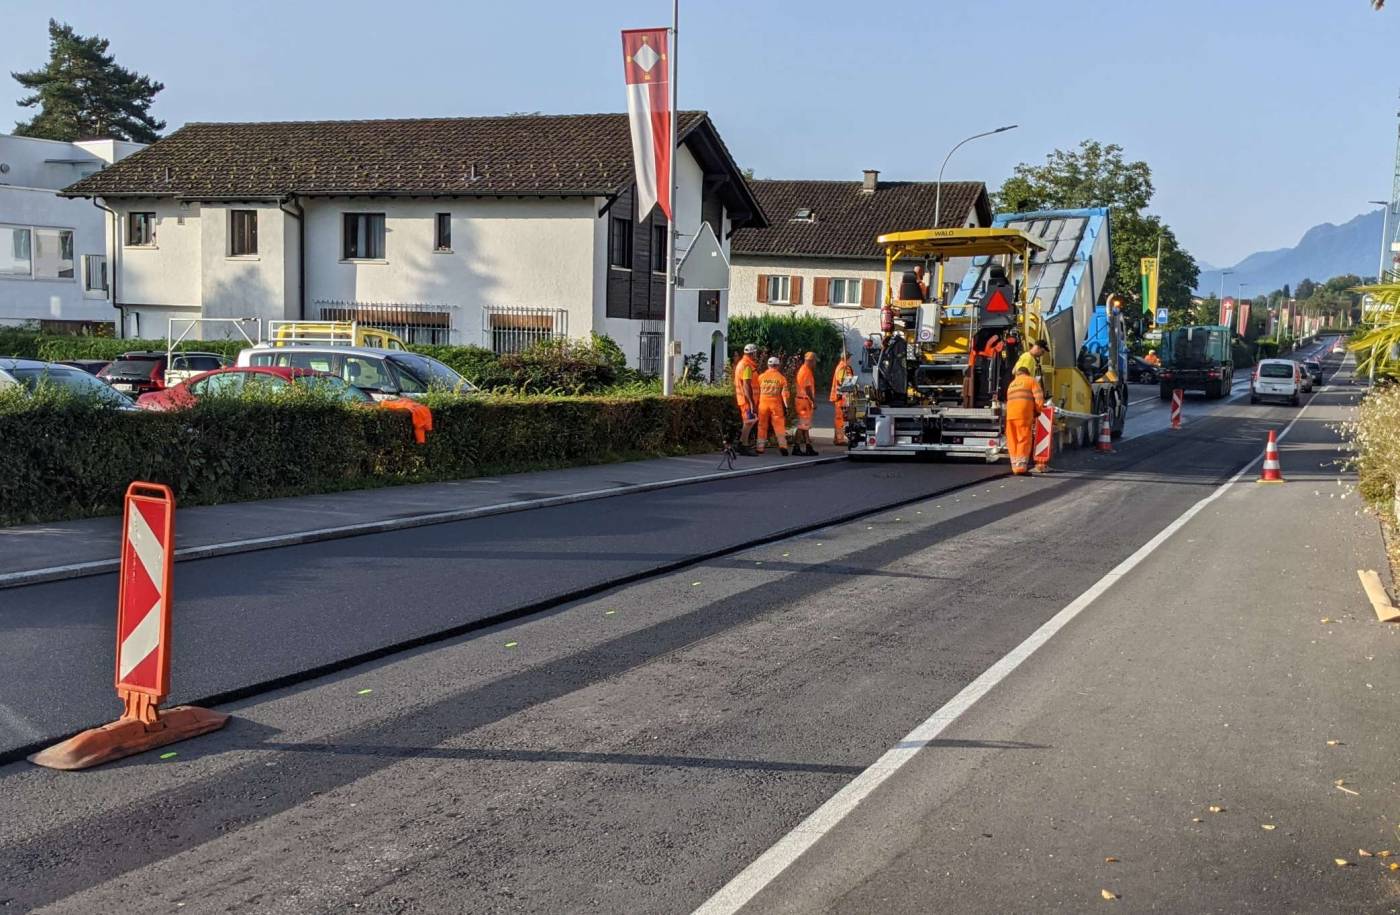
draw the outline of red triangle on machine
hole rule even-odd
[[[1010,312],[1011,308],[1009,302],[1001,289],[997,289],[992,293],[985,306],[984,310],[989,313],[1005,313]]]

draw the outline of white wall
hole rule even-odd
[[[339,300],[363,303],[413,303],[451,308],[454,343],[483,345],[482,307],[509,305],[568,309],[570,335],[585,336],[590,332],[594,291],[594,225],[598,203],[592,199],[481,199],[445,198],[437,200],[314,200],[306,203],[308,317],[314,317],[317,300]],[[342,258],[342,214],[349,212],[385,213],[385,256],[382,261],[347,261]],[[452,250],[447,252],[434,251],[436,212],[452,213]]]
[[[201,209],[198,204],[177,204],[173,199],[108,201],[119,216],[117,301],[123,306],[158,306],[197,310],[201,307],[201,262],[202,232]],[[130,212],[154,212],[156,216],[155,244],[149,246],[128,245],[127,217]],[[149,335],[149,331],[143,327],[143,334]]]
[[[80,179],[101,169],[108,162],[95,152],[71,143],[0,134],[0,164],[9,167],[0,172],[0,184],[25,187],[59,190]]]
[[[200,302],[204,317],[219,318],[259,317],[266,321],[297,317],[295,291],[296,271],[295,248],[296,221],[274,203],[237,203],[225,205],[204,204],[200,210]],[[257,215],[257,254],[232,256],[230,244],[230,210],[253,210]],[[288,261],[285,234],[292,234],[292,258]]]
[[[112,322],[116,318],[104,292],[85,292],[82,273],[83,255],[105,255],[105,214],[88,200],[59,198],[52,190],[0,186],[0,225],[69,229],[74,232],[74,274],[73,278],[53,279],[0,277],[0,323],[13,324],[36,320],[55,320]]]

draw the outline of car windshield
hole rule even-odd
[[[133,405],[130,399],[96,378],[81,370],[65,366],[51,365],[46,367],[15,368],[8,371],[31,392],[36,390],[42,385],[53,385],[81,395],[92,397],[110,406],[127,407]]]
[[[1261,377],[1274,378],[1292,378],[1294,374],[1294,368],[1292,364],[1284,363],[1265,363],[1261,365],[1260,373]]]
[[[404,352],[397,353],[387,358],[402,375],[409,376],[421,386],[419,390],[433,389],[460,392],[473,391],[474,387],[469,382],[448,366],[434,359],[416,354]],[[405,384],[405,391],[410,389]]]
[[[129,377],[138,377],[145,378],[150,376],[153,368],[163,357],[155,356],[147,357],[122,357],[112,362],[105,371],[108,376]]]

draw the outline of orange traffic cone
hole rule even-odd
[[[1109,414],[1105,413],[1101,418],[1096,449],[1097,453],[1110,454],[1115,453],[1112,443],[1112,434]]]
[[[1261,476],[1257,482],[1264,483],[1280,483],[1285,482],[1281,472],[1276,433],[1270,429],[1265,452]]]

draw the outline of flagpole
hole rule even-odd
[[[665,300],[664,312],[663,395],[669,396],[673,394],[675,369],[672,349],[676,331],[675,324],[676,217],[678,213],[676,196],[677,144],[677,72],[678,20],[679,0],[673,0],[673,18],[670,34],[669,87],[670,91],[669,148],[669,193],[671,217],[668,221]]]

